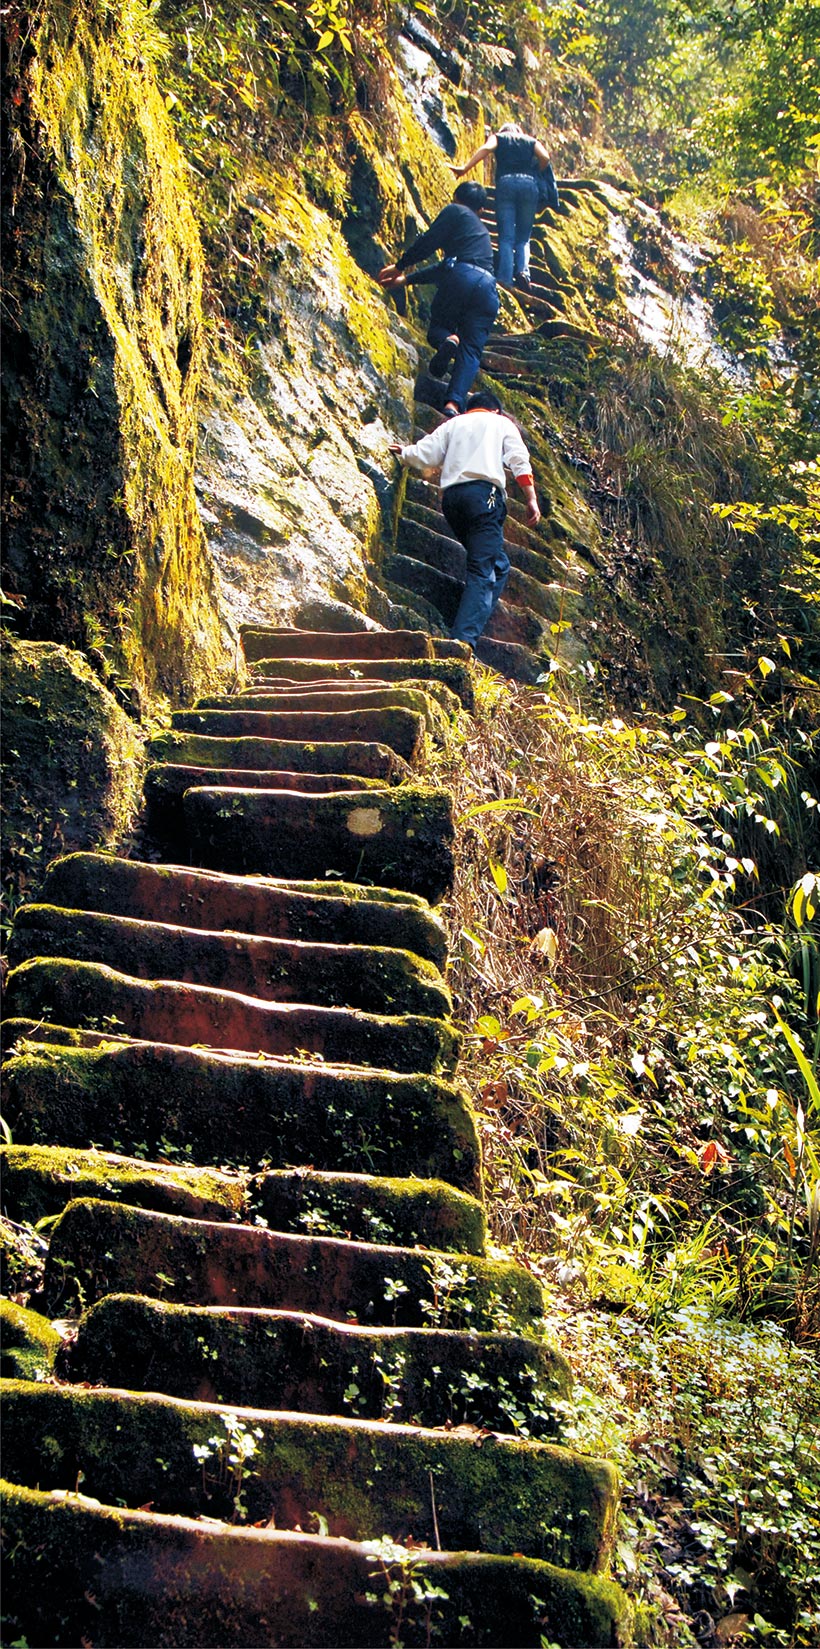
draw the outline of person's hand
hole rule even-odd
[[[450,163],[446,163],[449,169],[455,177],[462,177],[466,171],[465,167]]]
[[[383,267],[376,277],[379,284],[386,288],[400,287],[406,285],[406,276],[394,263]]]
[[[541,512],[536,498],[533,497],[527,500],[526,513],[526,517],[528,525],[533,526],[537,526],[541,518]]]

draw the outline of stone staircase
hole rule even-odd
[[[477,647],[478,659],[508,677],[533,684],[543,673],[563,629],[580,613],[588,571],[577,556],[589,554],[585,545],[573,542],[565,526],[547,514],[536,530],[527,526],[525,509],[511,487],[504,540],[513,566],[505,593]],[[446,635],[452,625],[463,588],[466,554],[442,514],[438,489],[409,472],[394,550],[383,566],[383,585],[395,605],[437,637]],[[592,334],[566,317],[567,301],[577,290],[559,273],[544,230],[536,224],[532,242],[532,293],[516,290],[516,300],[533,321],[533,329],[519,333],[492,334],[482,360],[482,372],[515,390],[540,388],[539,350],[547,339],[571,339],[585,344],[594,341]],[[446,384],[423,373],[415,385],[417,407],[414,440],[442,423]],[[495,190],[487,190],[492,205]],[[497,233],[490,236],[497,250]]]
[[[445,934],[434,907],[453,877],[453,824],[449,798],[423,782],[426,745],[473,692],[464,648],[416,633],[317,634],[252,627],[243,636],[252,688],[178,714],[152,745],[145,800],[158,858],[146,863],[81,852],[52,864],[39,902],[19,911],[12,937],[4,1030],[4,1109],[15,1143],[4,1150],[4,1208],[12,1220],[49,1223],[44,1284],[30,1311],[4,1301],[5,1641],[42,1645],[621,1645],[629,1638],[620,1591],[604,1578],[617,1504],[612,1468],[560,1446],[560,1412],[570,1393],[567,1366],[542,1338],[540,1288],[526,1269],[486,1255],[479,1144],[471,1108],[454,1079],[458,1048],[444,981]],[[414,487],[406,531],[427,534],[445,561],[397,557],[453,580],[459,564],[425,491]],[[540,550],[523,528],[516,540],[521,579],[533,580]]]

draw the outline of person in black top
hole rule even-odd
[[[453,362],[444,415],[452,418],[465,409],[466,397],[480,367],[481,355],[499,307],[490,236],[479,215],[486,202],[486,192],[478,183],[463,183],[456,189],[454,199],[393,265],[384,266],[377,279],[389,291],[409,284],[432,283],[436,285],[427,337],[436,350],[429,367],[434,376],[444,375],[451,358]],[[407,273],[408,269],[438,251],[444,256],[434,265]]]
[[[509,121],[488,137],[478,150],[461,166],[450,166],[455,176],[462,176],[493,153],[496,161],[496,213],[499,241],[497,275],[499,283],[506,287],[516,285],[529,292],[531,286],[529,272],[530,238],[539,200],[538,176],[549,164],[549,154],[540,142],[527,134],[515,123]]]

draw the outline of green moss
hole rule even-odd
[[[22,345],[14,350],[5,403],[10,433],[5,471],[9,502],[7,567],[11,584],[27,601],[26,624],[36,633],[103,651],[114,674],[142,692],[206,686],[226,665],[213,577],[197,515],[193,484],[196,406],[201,359],[201,253],[183,166],[150,63],[156,39],[142,9],[118,0],[100,10],[71,0],[58,0],[39,12],[26,44],[31,55],[20,81],[18,150],[30,158],[16,192],[9,304]]]
[[[45,1379],[51,1374],[57,1351],[61,1343],[60,1336],[47,1319],[38,1313],[6,1300],[0,1300],[0,1336],[2,1343],[0,1354],[0,1373],[3,1377],[28,1381]]]
[[[132,1152],[135,1144],[156,1154],[165,1138],[180,1149],[189,1146],[201,1161],[268,1162],[278,1168],[299,1159],[321,1168],[377,1172],[382,1165],[397,1173],[439,1177],[472,1193],[480,1188],[480,1157],[474,1117],[461,1092],[436,1078],[364,1069],[334,1069],[316,1062],[241,1057],[226,1058],[197,1049],[109,1044],[100,1048],[33,1047],[5,1062],[6,1116],[19,1143],[51,1142],[81,1148],[91,1139]]]
[[[581,1569],[600,1569],[608,1557],[617,1499],[614,1472],[603,1463],[558,1447],[498,1437],[490,1448],[477,1448],[475,1438],[349,1419],[292,1418],[246,1409],[237,1421],[254,1446],[241,1486],[226,1468],[231,1436],[225,1410],[167,1397],[36,1387],[20,1383],[6,1388],[3,1396],[8,1440],[3,1470],[14,1482],[44,1489],[73,1489],[81,1472],[84,1493],[109,1503],[137,1506],[150,1502],[156,1511],[195,1516],[204,1514],[291,1527],[324,1518],[331,1534],[359,1540],[388,1535],[432,1545],[435,1537],[431,1477],[439,1535],[444,1549],[520,1553]],[[193,1449],[205,1446],[206,1460],[200,1465]],[[215,1433],[225,1441],[207,1448]]]
[[[433,1329],[371,1328],[292,1312],[188,1306],[111,1293],[82,1315],[70,1364],[71,1379],[256,1407],[274,1406],[283,1410],[440,1426],[467,1423],[504,1433],[553,1438],[559,1429],[554,1402],[566,1400],[572,1383],[566,1360],[549,1345],[516,1335]]]
[[[50,643],[18,641],[5,636],[0,654],[3,706],[3,819],[5,842],[3,879],[9,906],[14,910],[24,889],[29,895],[36,889],[50,858],[62,847],[111,847],[120,840],[131,822],[138,800],[142,742],[138,731],[80,654]]]
[[[145,1162],[99,1151],[43,1146],[12,1145],[0,1148],[5,1208],[14,1219],[35,1223],[47,1216],[61,1212],[68,1202],[76,1197],[92,1196],[173,1213],[186,1214],[207,1219],[240,1218],[246,1203],[245,1180],[203,1168]]]
[[[255,1187],[255,1203],[272,1229],[349,1237],[361,1240],[422,1246],[481,1254],[485,1244],[485,1217],[481,1202],[438,1181],[335,1173],[304,1169],[271,1171],[259,1177]]]

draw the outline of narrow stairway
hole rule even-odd
[[[575,1455],[557,1441],[569,1370],[541,1336],[541,1290],[527,1270],[487,1256],[478,1137],[470,1106],[454,1080],[458,1049],[444,977],[445,933],[434,908],[452,881],[454,828],[449,797],[423,783],[427,743],[473,690],[464,648],[416,632],[320,634],[250,627],[243,638],[253,685],[232,697],[203,699],[153,742],[146,791],[149,824],[167,863],[76,853],[51,866],[40,902],[19,911],[6,998],[4,1109],[15,1143],[4,1149],[4,1205],[13,1220],[51,1220],[44,1284],[31,1312],[5,1301],[5,1474],[5,1641],[42,1645],[624,1644],[628,1635],[622,1594],[603,1576],[613,1533],[617,1484],[607,1463]]]
[[[505,593],[476,649],[480,661],[513,679],[534,684],[545,670],[564,630],[580,614],[588,572],[589,547],[573,538],[570,528],[548,508],[537,530],[527,526],[525,509],[511,488],[504,541],[513,566]],[[445,636],[453,624],[463,585],[467,557],[441,512],[438,489],[411,473],[408,479],[394,553],[384,562],[385,589],[396,604],[417,617],[434,636]],[[593,344],[595,336],[566,317],[568,302],[577,293],[552,254],[545,227],[537,224],[531,242],[531,292],[515,291],[516,300],[533,321],[531,331],[491,334],[482,359],[482,372],[503,387],[537,390],[541,387],[545,348],[551,340],[571,340],[583,345]],[[416,384],[416,440],[441,424],[446,385],[423,372]],[[563,197],[569,202],[595,185],[561,183]],[[496,252],[499,238],[493,229],[490,236]],[[494,189],[487,189],[489,204],[494,204]]]

